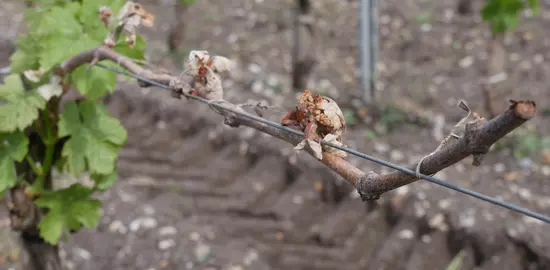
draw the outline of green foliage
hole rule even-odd
[[[86,66],[80,66],[71,74],[71,78],[74,84],[81,94],[85,96],[90,99],[97,99],[103,96],[108,92],[114,91],[116,83],[116,74],[108,70],[100,68],[94,68],[90,69]]]
[[[533,133],[532,133],[517,137],[513,146],[513,154],[515,158],[520,159],[529,156],[534,153],[536,153],[545,148],[550,148],[550,137],[540,137]]]
[[[56,6],[46,11],[42,12],[36,11],[26,15],[29,16],[36,16],[30,20],[30,22],[28,34],[35,38],[39,45],[39,63],[41,68],[48,70],[65,59],[75,54],[98,46],[100,42],[95,41],[86,33],[76,17],[81,8],[79,3],[73,3],[65,4],[64,8]]]
[[[35,70],[39,68],[38,62],[39,56],[39,44],[37,40],[33,36],[29,35],[19,37],[15,42],[15,46],[18,48],[10,58],[11,66],[12,71],[16,73],[20,73],[28,69]]]
[[[115,51],[119,53],[135,60],[145,60],[144,53],[143,53],[146,48],[146,44],[144,40],[141,36],[137,36],[136,41],[136,42],[133,48],[130,48],[124,41],[124,35],[117,43],[114,48]]]
[[[12,187],[17,183],[17,179],[14,161],[21,162],[27,153],[27,149],[29,142],[28,138],[21,132],[13,132],[11,133],[0,133],[0,193],[4,192],[8,188]]]
[[[80,229],[81,226],[91,228],[96,226],[100,218],[101,214],[100,210],[101,204],[100,200],[90,198],[94,190],[78,184],[74,184],[69,187],[64,189],[42,193],[35,202],[38,206],[46,208],[49,210],[40,222],[38,226],[42,237],[49,243],[54,244],[58,241],[64,231]]]
[[[111,172],[113,173],[107,174],[93,174],[92,177],[93,181],[94,180],[95,184],[94,188],[97,190],[102,191],[106,190],[113,185],[116,181],[118,176],[117,175],[116,171]]]
[[[106,38],[109,30],[104,26],[98,18],[98,11],[101,6],[109,6],[113,12],[113,14],[117,14],[120,9],[127,1],[125,0],[116,0],[112,1],[106,0],[82,0],[82,6],[81,11],[77,14],[77,18],[82,25],[84,30],[94,41],[101,42]]]
[[[344,119],[346,124],[351,126],[356,124],[355,113],[355,111],[351,109],[343,109],[343,113]]]
[[[36,90],[26,91],[23,87],[21,80],[17,74],[11,74],[5,78],[5,83],[0,86],[0,132],[10,132],[18,130],[22,131],[31,124],[38,118],[39,110],[45,108],[45,101]]]
[[[377,126],[377,130],[381,131],[383,133],[392,131],[398,128],[404,124],[408,121],[408,114],[396,106],[392,104],[388,104],[382,111],[382,115],[379,121],[376,126]]]
[[[539,4],[538,0],[488,0],[481,12],[483,20],[489,22],[494,33],[501,33],[516,28],[518,21],[518,13],[526,8],[529,8],[533,10],[535,14],[538,13],[539,8]]]
[[[495,150],[500,151],[507,149],[511,152],[516,159],[521,159],[530,156],[532,157],[543,152],[547,149],[550,149],[550,136],[538,136],[536,130],[536,126],[528,125],[523,128],[519,128],[511,132],[510,135],[498,141],[495,145]]]
[[[375,140],[377,137],[377,135],[375,131],[370,129],[366,129],[364,134],[367,138],[371,140]]]
[[[195,0],[178,0],[178,3],[183,4],[190,5],[195,3],[197,1]]]
[[[416,23],[421,25],[425,24],[430,23],[431,19],[432,19],[432,15],[430,12],[426,11],[417,15],[415,18]]]
[[[29,69],[36,69],[41,68],[48,70],[73,55],[99,46],[107,36],[109,30],[102,24],[98,17],[98,10],[100,6],[107,5],[113,10],[114,14],[127,2],[123,0],[85,0],[73,2],[63,1],[53,1],[34,1],[40,3],[40,8],[26,9],[25,18],[28,24],[28,32],[16,40],[17,50],[10,59],[13,72],[19,73]],[[140,60],[144,59],[143,52],[145,45],[142,39],[138,38],[136,46],[131,49],[123,40],[116,45],[115,50],[129,57]],[[90,91],[82,91],[86,94]]]
[[[446,269],[449,270],[461,270],[462,268],[462,263],[464,259],[465,253],[462,249],[452,260]]]
[[[115,90],[117,76],[110,71],[96,67],[89,69],[84,65],[61,77],[62,81],[77,89],[86,99],[82,101],[65,103],[62,110],[58,110],[60,97],[46,98],[42,97],[45,86],[63,90],[57,81],[50,81],[54,68],[70,57],[101,45],[113,29],[108,29],[99,19],[99,8],[104,5],[110,7],[114,15],[111,19],[116,20],[116,15],[127,0],[34,0],[32,8],[28,8],[25,13],[27,33],[18,37],[15,52],[10,58],[12,74],[4,78],[4,83],[0,85],[0,198],[9,188],[19,185],[30,185],[28,191],[39,193],[34,203],[48,210],[38,226],[42,238],[49,243],[56,244],[64,233],[84,227],[90,228],[96,226],[101,216],[101,202],[91,198],[94,192],[106,190],[117,181],[115,165],[119,150],[127,139],[127,133],[118,120],[110,115],[98,99]],[[55,166],[60,171],[77,177],[86,172],[92,175],[94,186],[89,188],[78,184],[59,190],[43,189],[43,182]],[[123,33],[113,49],[125,57],[135,60],[144,60],[145,42],[142,37],[137,37],[134,47],[130,48]],[[45,146],[42,156],[31,156],[28,134],[36,131]],[[17,175],[16,164],[27,162],[35,175],[32,179],[23,175]],[[39,71],[35,73],[37,80],[24,79],[23,72],[30,70]],[[64,141],[60,157],[54,155],[57,144]],[[59,91],[63,96],[67,91]],[[112,66],[117,63],[105,63]]]
[[[62,154],[67,160],[67,168],[70,173],[77,176],[87,170],[92,173],[103,175],[107,175],[113,173],[119,148],[124,144],[127,138],[127,133],[118,120],[111,117],[102,104],[90,100],[86,100],[77,105],[74,101],[66,104],[60,118],[59,127],[59,137],[71,136],[63,148]]]

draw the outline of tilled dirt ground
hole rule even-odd
[[[292,146],[245,128],[233,129],[224,126],[220,117],[201,104],[171,99],[169,94],[158,89],[142,89],[125,81],[108,101],[108,108],[119,117],[129,132],[129,140],[118,163],[120,179],[113,189],[100,196],[104,203],[104,216],[98,229],[77,233],[63,247],[63,256],[71,269],[444,269],[459,252],[465,255],[462,269],[550,269],[549,226],[504,209],[425,182],[417,182],[385,195],[376,203],[364,204],[349,185],[305,154],[291,155]],[[385,102],[411,100],[427,118],[445,116],[444,132],[461,116],[454,106],[459,98],[466,99],[475,110],[482,110],[480,79],[486,58],[487,29],[476,16],[461,17],[453,13],[455,1],[383,1],[381,7],[381,72],[379,92]],[[289,108],[295,99],[289,90],[288,74],[291,40],[288,11],[292,1],[201,1],[191,8],[185,49],[198,48],[235,58],[240,65],[226,80],[228,101],[243,102],[249,98],[262,99]],[[436,175],[451,182],[550,215],[550,168],[538,151],[519,161],[511,157],[511,150],[493,149],[480,167],[473,167],[469,158]],[[345,108],[349,108],[358,94],[355,73],[357,3],[353,1],[312,1],[322,41],[319,67],[315,69],[310,87],[333,97]],[[499,85],[497,104],[505,107],[507,99],[535,99],[541,112],[549,109],[547,49],[550,44],[546,27],[550,14],[543,8],[539,18],[522,20],[521,27],[508,38],[508,79]],[[410,164],[437,147],[437,129],[431,121],[428,125],[419,126],[406,121],[396,130],[374,138],[365,136],[366,125],[358,123],[344,136],[349,147],[401,164]],[[154,5],[146,3],[158,17],[154,30],[145,30],[149,57],[153,62],[171,69],[178,60],[168,59],[166,51],[166,29],[173,16],[170,0]],[[2,28],[12,29],[21,8],[9,1],[3,5]],[[19,269],[10,260],[18,257],[17,246],[3,239],[0,249],[6,256],[0,269]],[[538,134],[549,134],[548,116],[540,115],[529,124],[537,127]],[[387,168],[351,157],[351,161],[364,170],[387,172]],[[8,53],[3,53],[0,63],[5,66]],[[5,228],[0,233],[13,236]],[[268,118],[281,118],[279,113]]]

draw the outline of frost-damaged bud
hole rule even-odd
[[[294,149],[301,150],[307,145],[312,149],[316,158],[322,159],[322,151],[344,158],[347,157],[347,153],[329,146],[320,146],[321,139],[339,146],[344,146],[342,142],[342,136],[346,128],[344,117],[341,110],[335,101],[327,97],[316,94],[312,95],[311,91],[307,89],[300,95],[296,109],[289,112],[282,120],[282,125],[289,126],[300,130],[304,132],[305,136],[304,140],[297,145]]]
[[[149,12],[145,10],[141,4],[138,4],[131,1],[128,1],[120,10],[117,15],[118,23],[117,27],[121,28],[126,35],[126,41],[132,49],[135,44],[136,38],[136,31],[139,26],[143,25],[147,27],[152,27],[154,22],[154,16]],[[109,33],[109,35],[105,43],[106,45],[112,44],[116,44],[117,34],[115,34],[113,38],[113,33]],[[101,7],[100,9],[100,17],[101,15]]]
[[[196,50],[190,52],[185,68],[184,74],[193,77],[193,89],[188,94],[196,95],[211,100],[223,100],[223,94],[222,79],[220,75],[221,72],[228,71],[233,68],[234,64],[230,59],[222,56],[211,56],[206,50]]]
[[[102,23],[107,27],[109,27],[109,19],[112,17],[113,13],[111,9],[107,6],[101,6],[99,9],[99,17]]]

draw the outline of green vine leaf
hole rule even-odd
[[[39,57],[39,44],[33,36],[29,35],[25,35],[17,38],[15,45],[17,49],[10,57],[10,66],[13,73],[22,73],[23,71],[31,69],[31,70],[38,69],[39,65],[38,63]]]
[[[446,270],[458,270],[462,269],[462,266],[465,255],[465,251],[464,250],[460,250],[455,256],[447,267]]]
[[[66,158],[68,170],[72,175],[79,175],[87,169],[94,174],[102,174],[107,175],[113,172],[115,168],[115,164],[119,149],[125,142],[127,138],[127,132],[117,119],[110,116],[110,115],[102,104],[90,100],[86,100],[77,105],[75,102],[69,102],[65,104],[64,109],[60,117],[59,128],[59,137],[71,136],[62,149],[62,155]]]
[[[90,37],[95,41],[99,42],[103,42],[107,36],[108,30],[101,22],[98,16],[99,8],[102,6],[108,6],[113,12],[113,16],[116,16],[121,7],[128,1],[124,0],[83,0],[82,3],[82,10],[78,17],[84,28],[85,32],[89,33]]]
[[[54,6],[57,6],[65,4],[68,1],[64,0],[27,0],[27,2],[39,4],[41,9],[48,9]]]
[[[41,9],[29,11],[26,17],[29,25],[28,35],[32,36],[39,45],[39,61],[40,65],[43,69],[48,70],[65,59],[77,53],[96,47],[100,44],[89,37],[76,17],[81,10],[80,4],[76,2],[72,2],[64,5],[63,7],[59,6],[55,6],[45,11]]]
[[[0,124],[0,132],[10,132],[18,130],[22,131],[29,126],[38,118],[39,110],[45,108],[45,101],[36,90],[29,91],[25,91],[19,76],[16,74],[11,74],[5,78],[4,84],[0,85]]]
[[[95,184],[94,188],[101,191],[105,191],[106,190],[110,187],[117,181],[118,177],[118,176],[115,170],[111,173],[106,175],[102,174],[96,174],[92,175],[92,178],[95,183]]]
[[[71,79],[76,87],[80,93],[90,99],[97,99],[103,96],[108,92],[112,93],[114,91],[116,83],[116,74],[108,70],[100,68],[92,68],[88,70],[87,66],[83,65],[74,70],[71,74]]]
[[[69,187],[64,189],[42,193],[35,201],[38,206],[48,208],[48,212],[43,218],[37,226],[40,230],[40,234],[45,241],[51,244],[56,244],[64,231],[72,230],[76,230],[83,226],[87,228],[92,228],[96,226],[101,216],[101,203],[99,200],[90,198],[94,190],[78,184],[74,184]]]
[[[14,161],[21,162],[27,154],[29,141],[27,137],[21,132],[16,132],[12,133],[0,133],[0,193],[4,192],[5,190],[14,186],[17,182],[17,176]]]
[[[99,46],[106,39],[109,30],[101,21],[98,15],[100,6],[107,6],[112,10],[115,17],[118,12],[128,1],[122,0],[96,0],[68,1],[43,0],[34,2],[39,3],[39,7],[26,9],[25,17],[28,33],[19,37],[16,43],[17,50],[10,58],[12,70],[17,74],[29,69],[36,70],[40,68],[48,70],[73,55]],[[145,43],[142,38],[138,37],[136,46],[132,49],[125,42],[117,43],[114,50],[132,59],[143,60],[144,56]]]
[[[73,37],[54,37],[47,39],[43,39],[41,42],[42,50],[40,58],[40,66],[46,70],[50,69],[57,64],[68,58],[81,52],[89,50],[98,46],[99,44],[91,39],[85,35],[80,36],[72,38]],[[66,45],[70,44],[70,46]]]
[[[534,15],[538,15],[540,10],[539,11],[540,7],[539,4],[539,0],[526,0],[527,4],[529,7],[529,8],[533,10]]]
[[[481,12],[482,17],[485,21],[489,22],[494,33],[502,33],[513,29],[517,26],[519,19],[518,13],[527,7],[531,8],[535,14],[538,13],[539,5],[538,0],[528,0],[525,4],[523,0],[490,0],[486,2],[486,3]]]
[[[130,48],[130,47],[127,42],[125,42],[124,38],[125,34],[121,34],[122,38],[120,38],[116,45],[115,44],[114,50],[120,54],[135,60],[143,60],[145,59],[144,55],[144,51],[146,48],[146,44],[144,40],[141,36],[137,36],[135,44],[133,48]]]

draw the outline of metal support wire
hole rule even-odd
[[[370,103],[374,102],[375,96],[375,92],[374,81],[376,73],[376,67],[378,47],[378,36],[376,0],[360,0],[359,17],[360,23],[358,39],[358,45],[360,52],[360,78],[361,94],[362,98],[365,103]]]
[[[550,217],[521,207],[465,188],[452,184],[438,178],[422,174],[419,174],[420,178],[436,184],[496,205],[509,209],[534,218],[550,224]],[[221,104],[215,103],[211,103],[210,100],[200,97],[183,93],[187,97],[217,108],[229,111],[236,114],[287,132],[293,134],[300,136],[304,136],[304,133],[279,124],[258,116],[256,116],[246,112],[239,111]],[[416,176],[416,172],[412,170],[395,164],[390,162],[373,157],[355,150],[333,144],[325,141],[321,141],[321,144],[329,146],[359,157],[376,163],[405,173],[411,175]],[[119,74],[123,74],[159,87],[166,89],[171,89],[169,86],[150,80],[141,76],[98,63],[95,65]]]

